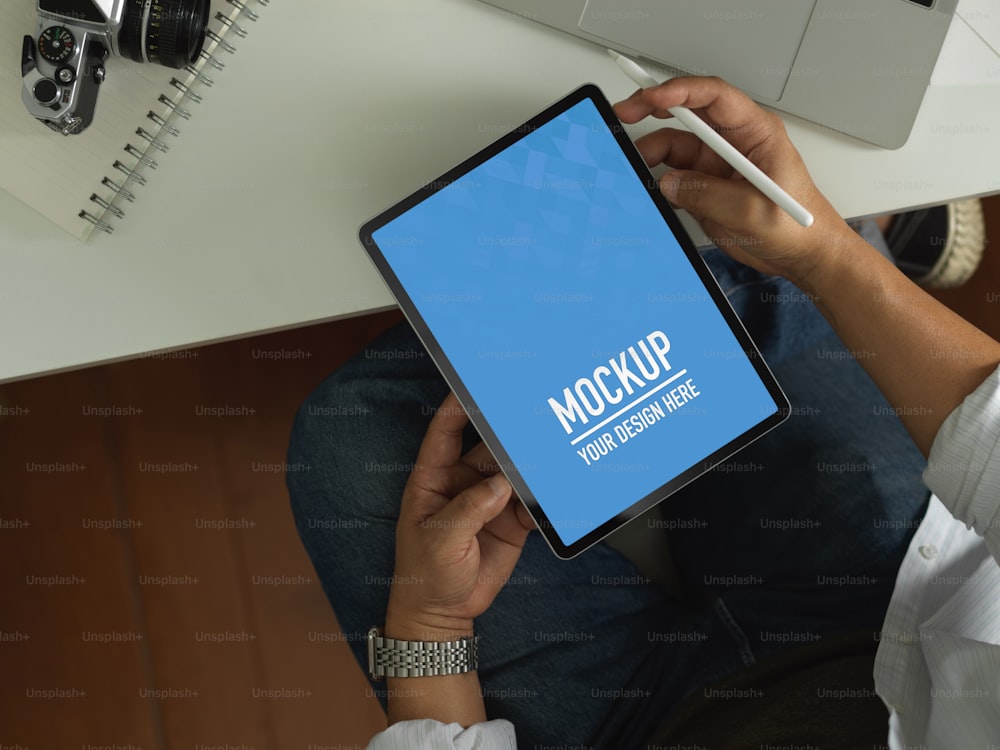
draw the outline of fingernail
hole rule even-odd
[[[506,478],[501,474],[496,474],[488,479],[487,483],[495,494],[499,496],[505,493],[509,487],[509,484]]]
[[[670,200],[674,200],[677,196],[679,187],[680,177],[674,172],[669,172],[661,180],[660,184],[662,193]]]

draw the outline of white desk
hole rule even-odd
[[[260,10],[262,17],[161,164],[114,235],[77,243],[5,192],[0,197],[0,381],[327,320],[387,308],[393,302],[357,244],[356,229],[364,220],[444,171],[584,81],[596,82],[613,101],[634,89],[601,49],[470,0],[282,0]],[[817,183],[845,217],[862,216],[1000,190],[1000,63],[992,84],[930,88],[908,146],[898,151],[881,150],[793,118],[787,120],[791,136],[802,151]]]

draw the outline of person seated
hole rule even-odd
[[[389,728],[372,739],[371,748],[645,747],[745,748],[758,746],[988,748],[1000,731],[1000,344],[940,304],[899,270],[892,256],[927,283],[956,283],[976,261],[920,257],[920,235],[945,234],[948,255],[969,253],[973,208],[900,217],[886,230],[892,249],[870,221],[852,230],[817,189],[778,118],[720,79],[686,76],[637,92],[614,108],[628,124],[681,105],[694,109],[814,214],[815,225],[802,229],[690,133],[668,128],[649,133],[635,142],[647,164],[673,167],[659,182],[665,197],[694,216],[716,244],[702,255],[795,407],[786,422],[667,500],[651,529],[660,534],[676,580],[669,588],[649,580],[619,551],[602,542],[569,562],[554,558],[412,331],[405,325],[392,330],[323,383],[300,409],[291,437],[288,464],[310,468],[287,475],[299,533],[360,664],[367,665],[365,634],[376,624],[388,638],[426,642],[478,638],[478,669],[447,676],[395,677],[372,685],[388,710]]]

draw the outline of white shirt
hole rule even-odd
[[[874,669],[876,690],[889,709],[888,743],[891,750],[1000,750],[1000,367],[947,418],[935,438],[923,478],[933,493],[927,513],[915,534],[902,563],[883,626]],[[489,721],[464,728],[431,720],[399,722],[373,738],[368,750],[431,748],[470,750],[509,750],[516,747],[513,724],[504,720]]]
[[[936,436],[923,477],[933,493],[928,512],[916,533],[901,566],[884,623],[874,671],[877,692],[890,709],[889,747],[893,750],[917,747],[939,750],[970,748],[1000,749],[1000,370],[996,371],[947,418]]]

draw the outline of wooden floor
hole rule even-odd
[[[391,313],[192,350],[164,359],[143,359],[0,387],[0,689],[0,749],[55,750],[89,748],[311,750],[362,747],[386,721],[348,649],[294,529],[284,485],[283,463],[293,414],[308,392],[338,365],[401,315]]]
[[[349,652],[295,533],[283,481],[284,454],[293,413],[309,391],[329,372],[400,316],[389,313],[198,349],[163,358],[140,360],[0,386],[0,747],[4,750],[126,750],[320,750],[362,747],[386,720]],[[1000,339],[1000,251],[991,245],[982,268],[965,288],[938,296]],[[1000,197],[989,200],[990,236],[1000,238]]]

